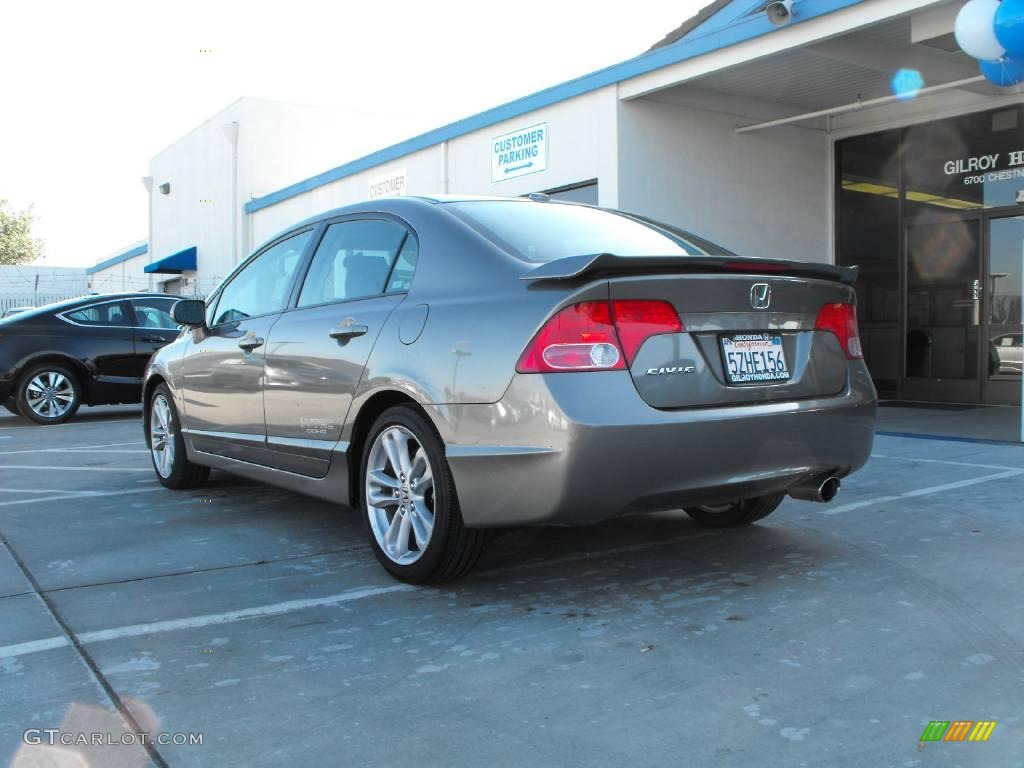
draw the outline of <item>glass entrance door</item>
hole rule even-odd
[[[982,219],[978,217],[916,223],[906,228],[906,312],[902,398],[908,400],[968,403],[981,402],[980,342],[982,322]]]
[[[1022,398],[1022,369],[1024,362],[1022,355],[1022,295],[1024,291],[1024,214],[990,218],[987,223],[987,273],[985,289],[987,293],[986,312],[987,317],[985,367],[985,401],[990,403],[1020,406]]]

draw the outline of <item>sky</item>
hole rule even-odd
[[[4,7],[0,68],[5,80],[0,95],[0,195],[19,210],[33,204],[38,220],[34,233],[45,241],[44,266],[88,266],[147,236],[147,196],[140,179],[147,174],[149,159],[209,117],[242,96],[346,108],[407,122],[410,136],[637,55],[698,10],[706,0],[637,0],[606,14],[601,4],[579,0],[550,0],[544,3],[497,3],[464,1],[351,3],[301,0],[232,2],[182,0],[159,2],[8,2]]]

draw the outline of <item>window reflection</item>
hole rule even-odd
[[[1024,106],[1017,105],[837,141],[837,262],[859,266],[858,311],[866,360],[882,398],[906,396],[908,379],[977,381],[979,374],[988,381],[978,396],[990,402],[1020,402],[1024,215],[995,218],[1001,208],[1016,206],[1019,192],[1024,189]]]
[[[976,378],[980,295],[977,290],[980,259],[980,223],[976,220],[925,224],[909,227],[907,233],[907,337],[906,376],[913,378],[946,378],[965,379]]]
[[[989,248],[990,254],[988,279],[989,311],[988,377],[997,380],[1020,380],[1022,376],[1022,281],[1024,277],[1024,216],[995,219],[991,221],[989,232]]]

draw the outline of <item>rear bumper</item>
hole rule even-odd
[[[845,476],[867,462],[873,441],[876,394],[865,365],[852,362],[848,386],[839,396],[791,402],[672,411],[653,409],[639,398],[628,372],[534,375],[517,375],[500,402],[487,405],[439,406],[434,415],[446,444],[465,522],[470,526],[561,525],[588,524],[619,515],[781,492],[808,478],[827,473]]]

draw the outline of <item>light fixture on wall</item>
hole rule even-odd
[[[170,195],[171,186],[169,182],[161,183],[158,188],[161,194],[166,195]]]
[[[793,0],[778,0],[768,4],[765,9],[766,14],[768,19],[774,26],[779,27],[786,25],[792,20],[794,14],[793,9]]]

